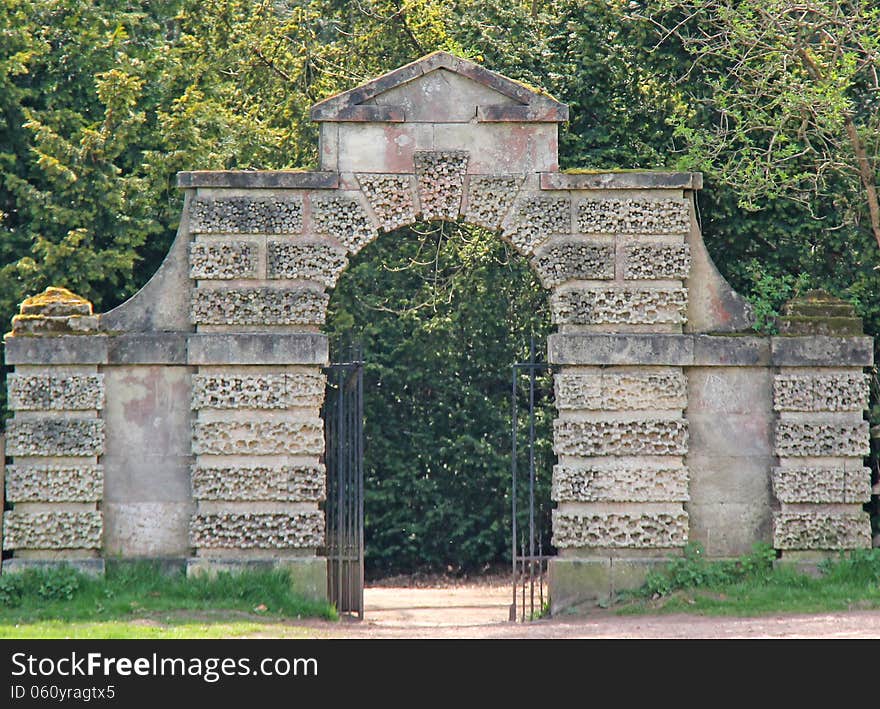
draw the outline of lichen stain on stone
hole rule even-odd
[[[93,311],[92,303],[84,298],[63,287],[48,287],[41,293],[24,300],[21,305],[21,315],[69,315],[78,314],[91,315]]]

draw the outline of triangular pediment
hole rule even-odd
[[[474,63],[442,51],[438,51],[350,90],[336,95],[314,105],[311,110],[311,119],[320,122],[447,122],[515,122],[532,123],[563,122],[568,120],[568,107],[539,90],[533,89]]]

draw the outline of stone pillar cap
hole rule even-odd
[[[60,287],[50,287],[41,293],[24,300],[20,307],[20,313],[12,318],[13,330],[6,336],[46,336],[70,334],[89,334],[98,330],[98,317],[93,314],[93,307],[91,302],[67,289]]]

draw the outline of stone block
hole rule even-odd
[[[800,374],[784,372],[776,376],[773,384],[774,409],[778,411],[861,411],[868,408],[869,385],[868,376],[858,371],[854,372],[828,374],[814,373]]]
[[[854,457],[867,456],[869,452],[869,440],[868,423],[864,421],[849,423],[821,422],[779,421],[776,426],[775,441],[776,452],[779,457]]]
[[[300,372],[294,373],[259,374],[199,374],[193,376],[193,388],[192,409],[210,408],[219,409],[283,409],[297,407],[319,408],[323,400],[327,377],[318,372]]]
[[[6,499],[11,502],[92,502],[101,500],[103,493],[103,466],[86,464],[78,466],[58,465],[10,465],[6,467],[5,483],[6,487]]]
[[[588,374],[565,372],[555,375],[555,402],[558,410],[577,409],[602,411],[623,410],[645,410],[684,409],[687,405],[687,381],[681,370],[662,369],[653,371],[639,372]]]
[[[620,198],[599,199],[591,198],[581,201],[578,207],[578,228],[581,233],[594,234],[687,234],[690,230],[690,218],[687,201],[674,199]]]
[[[190,525],[191,545],[197,548],[242,549],[268,549],[315,548],[324,544],[324,516],[321,511],[289,513],[231,513],[195,514]]]
[[[291,195],[283,198],[277,197],[243,196],[225,197],[197,197],[190,202],[190,232],[195,233],[240,234],[263,234],[296,233],[302,231],[302,216],[303,212],[302,197],[298,195]]]
[[[182,189],[197,188],[271,189],[337,189],[339,181],[338,173],[327,171],[271,170],[206,170],[202,171],[182,171],[177,173],[177,186]]]
[[[554,364],[565,365],[664,365],[687,366],[693,362],[694,352],[694,339],[691,335],[669,334],[604,334],[582,333],[555,333],[548,336],[548,361]]]
[[[785,503],[840,503],[861,504],[869,501],[871,494],[871,472],[869,468],[861,467],[826,467],[804,466],[795,468],[785,467],[774,467],[772,473],[773,492],[779,501]]]
[[[50,374],[28,375],[12,374],[7,378],[8,392],[8,406],[12,410],[98,410],[103,408],[104,396],[103,374],[54,376]]]
[[[540,196],[527,198],[521,201],[516,208],[516,217],[505,227],[505,234],[512,244],[523,254],[530,254],[553,234],[568,234],[571,230],[571,221],[570,200],[565,197]]]
[[[778,549],[787,550],[844,550],[871,547],[871,535],[869,515],[856,506],[848,506],[837,510],[783,511],[773,516],[773,546]]]
[[[317,455],[324,453],[324,436],[322,420],[309,418],[304,420],[231,422],[223,421],[196,422],[194,426],[193,452],[198,455]]]
[[[192,558],[187,560],[187,575],[194,578],[201,575],[214,576],[219,572],[238,573],[246,570],[272,568],[285,570],[289,575],[292,590],[308,599],[327,602],[327,560],[319,557],[304,557],[292,559],[271,559],[265,560],[218,558]]]
[[[554,423],[554,452],[558,455],[585,456],[627,456],[660,455],[682,456],[688,452],[688,430],[686,421],[679,419],[658,419],[623,421],[585,421],[558,419]]]
[[[29,570],[36,570],[41,571],[49,569],[66,568],[71,568],[79,572],[95,577],[102,577],[105,573],[105,559],[87,557],[79,558],[65,556],[58,559],[36,559],[15,557],[3,560],[2,569],[3,574],[19,573]],[[91,552],[83,551],[84,555]]]
[[[413,195],[412,179],[411,175],[385,174],[357,174],[358,181],[378,221],[379,227],[386,231],[390,231],[414,223],[416,219]]]
[[[315,333],[199,333],[189,335],[188,342],[187,363],[193,365],[325,365],[329,363],[329,348],[327,335]]]
[[[766,337],[737,335],[733,336],[698,334],[693,336],[694,346],[694,366],[721,366],[764,367],[770,365],[770,338]]]
[[[468,153],[460,151],[415,151],[414,156],[414,166],[418,184],[421,218],[425,220],[433,220],[437,219],[453,221],[458,219],[462,198],[464,177],[467,171]]]
[[[187,361],[187,333],[179,332],[155,332],[147,334],[134,333],[114,336],[109,338],[108,357],[108,363],[115,365],[150,365],[154,364],[173,365],[185,365]]]
[[[555,190],[609,190],[613,189],[628,190],[656,190],[660,189],[679,190],[701,190],[703,185],[702,173],[693,172],[651,171],[621,171],[545,172],[540,175],[540,189]]]
[[[815,335],[802,337],[787,337],[779,336],[771,338],[771,362],[774,367],[846,367],[851,366],[858,367],[871,366],[873,362],[873,337],[835,337]]]
[[[126,502],[105,502],[102,506],[104,517],[104,551],[109,556],[131,559],[175,558],[185,558],[190,554],[189,535],[189,523],[193,510],[192,502],[148,501],[130,501]]]
[[[329,243],[319,242],[269,239],[267,249],[267,276],[271,279],[305,279],[315,281],[329,288],[334,286],[338,278],[348,263],[346,252],[342,249]]]
[[[108,354],[108,337],[104,335],[66,335],[46,339],[29,337],[16,337],[7,335],[4,340],[5,348],[5,364],[10,365],[27,365],[102,364],[107,362]]]
[[[273,466],[256,466],[210,465],[202,463],[193,468],[192,477],[193,497],[200,500],[245,502],[252,501],[317,502],[325,499],[325,486],[326,472],[322,464],[309,464]]]
[[[688,500],[688,469],[680,465],[639,461],[635,463],[623,461],[613,461],[606,463],[588,461],[582,465],[554,465],[551,499],[555,501],[578,502],[682,502]]]
[[[551,296],[550,303],[553,322],[559,324],[597,324],[680,325],[686,321],[687,289],[671,287],[655,288],[628,287],[565,288],[555,291]]]
[[[198,288],[193,291],[192,304],[192,323],[199,325],[319,325],[324,323],[329,296],[322,291],[306,288],[279,288],[257,287],[239,288]]]
[[[598,243],[569,238],[553,238],[540,249],[532,259],[532,263],[543,285],[548,288],[559,285],[570,280],[609,280],[615,277],[615,251],[613,243]]]
[[[494,231],[500,227],[502,222],[514,203],[519,187],[523,180],[522,176],[514,175],[475,175],[470,177],[468,187],[468,197],[465,221]]]
[[[197,242],[190,245],[190,278],[198,280],[253,279],[258,277],[259,245],[253,241],[225,240],[220,241]]]
[[[652,280],[680,280],[688,278],[690,267],[690,253],[688,244],[673,245],[653,244],[637,244],[624,247],[624,278],[631,280],[647,279]]]
[[[612,594],[611,569],[611,558],[585,559],[565,559],[557,557],[550,560],[548,566],[548,580],[551,615],[558,615],[582,605],[591,605],[609,600]]]
[[[679,513],[632,514],[616,513],[569,513],[553,510],[553,544],[557,549],[572,548],[671,548],[684,546],[688,540],[688,516],[683,510]]]
[[[3,550],[38,549],[56,550],[63,549],[100,549],[103,525],[102,513],[94,511],[73,512],[69,511],[59,511],[31,513],[8,511],[3,514]]]
[[[104,421],[97,419],[49,418],[12,420],[7,425],[6,456],[97,456],[102,454],[104,449]]]
[[[332,196],[312,197],[311,206],[313,228],[316,233],[329,235],[336,239],[351,253],[356,253],[377,237],[377,231],[359,201],[355,197]]]
[[[472,174],[502,174],[529,173],[558,170],[558,128],[556,124],[518,123],[434,124],[433,134],[430,146],[423,144],[414,147],[446,151],[464,150],[469,153],[468,171]]]
[[[750,553],[756,543],[771,543],[771,509],[767,498],[762,505],[757,501],[750,503],[734,502],[716,499],[700,503],[691,502],[687,506],[689,521],[689,541],[702,543],[707,558],[730,558]]]

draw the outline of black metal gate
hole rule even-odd
[[[328,559],[328,597],[339,613],[352,614],[363,620],[364,554],[363,413],[363,361],[359,348],[350,347],[344,361],[332,364],[327,368],[328,382],[323,414],[325,426],[325,463],[327,474],[327,493],[325,505],[326,525],[325,553]]]
[[[535,619],[541,615],[549,598],[544,590],[549,559],[553,557],[549,542],[549,500],[544,500],[537,490],[539,466],[542,481],[550,481],[549,459],[538,460],[536,433],[536,409],[538,397],[547,395],[548,386],[545,375],[553,371],[548,363],[538,361],[533,338],[528,362],[513,363],[511,396],[512,418],[511,498],[512,502],[512,579],[513,591],[509,614],[509,621],[523,621]],[[518,478],[521,462],[528,472],[527,488],[518,487]],[[520,418],[520,408],[525,408],[524,423]]]

